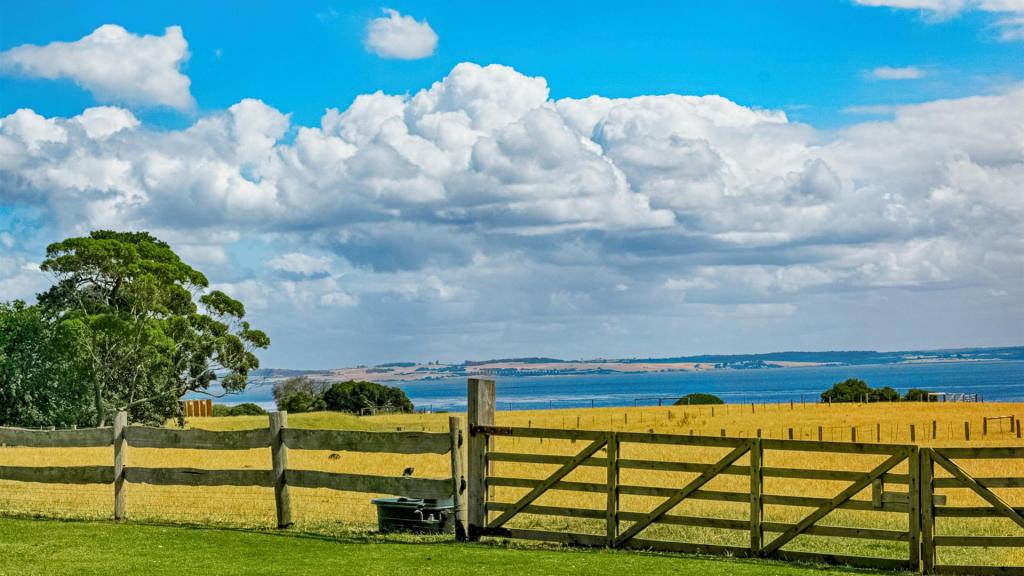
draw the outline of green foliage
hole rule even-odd
[[[254,416],[265,415],[268,413],[263,408],[256,404],[252,403],[241,403],[230,408],[230,416]]]
[[[414,408],[412,403],[401,389],[365,381],[348,381],[334,384],[324,392],[323,398],[328,410],[358,413],[367,408],[388,408],[400,412],[412,412]]]
[[[32,427],[52,425],[56,426],[87,425],[95,421],[95,415],[87,389],[81,385],[83,377],[88,378],[90,366],[88,355],[84,353],[84,336],[79,326],[71,324],[59,324],[49,321],[38,307],[28,306],[23,302],[16,301],[9,303],[0,303],[0,425]]]
[[[273,396],[278,409],[294,413],[308,412],[325,409],[322,397],[326,385],[303,376],[286,379],[275,383],[273,387]]]
[[[929,391],[927,390],[916,388],[911,388],[903,397],[903,401],[920,402],[925,402],[929,401]]]
[[[24,399],[24,383],[31,381],[38,397],[40,384],[28,365],[16,357],[37,354],[31,351],[60,348],[55,361],[64,371],[47,369],[47,373],[56,373],[77,389],[63,401],[76,404],[81,414],[91,412],[95,424],[102,426],[115,410],[128,410],[130,421],[160,423],[181,414],[178,399],[188,391],[205,390],[216,380],[228,392],[244,389],[249,372],[259,367],[254,351],[269,346],[269,337],[244,322],[244,305],[219,291],[206,291],[209,283],[203,274],[184,263],[167,244],[145,232],[94,231],[88,237],[72,238],[50,245],[40,269],[55,276],[58,282],[38,297],[39,305],[31,307],[49,328],[34,332],[35,341],[0,339],[5,357],[0,372],[5,372],[3,393]],[[88,394],[92,406],[83,406],[83,394]],[[4,312],[15,315],[11,304]],[[49,424],[62,423],[51,416]],[[196,303],[193,294],[202,294]]]
[[[213,416],[217,417],[267,415],[266,411],[258,405],[253,403],[244,403],[233,406],[229,406],[222,404],[213,404]]]
[[[822,402],[862,402],[866,399],[871,402],[891,402],[900,400],[900,395],[896,390],[888,386],[876,389],[871,387],[862,379],[850,378],[844,381],[836,383],[828,390],[821,394]]]
[[[675,405],[707,405],[724,404],[724,401],[715,395],[704,393],[692,393],[684,396],[676,401]]]

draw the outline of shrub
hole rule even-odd
[[[904,401],[921,402],[927,402],[929,399],[928,395],[929,391],[922,389],[916,388],[912,388],[906,392],[903,398]]]
[[[821,401],[844,402],[862,402],[866,398],[871,402],[892,402],[900,400],[900,395],[896,390],[888,386],[876,389],[871,387],[862,379],[850,378],[844,381],[836,383],[828,390],[821,394]]]
[[[323,383],[314,381],[304,376],[299,376],[276,382],[273,386],[273,396],[278,409],[293,412],[305,412],[325,409],[321,398],[325,387]]]
[[[822,401],[843,402],[859,402],[863,400],[866,395],[871,395],[872,389],[862,379],[850,378],[844,381],[836,383],[828,390],[821,395]]]
[[[329,410],[359,413],[365,408],[371,408],[392,407],[395,411],[406,412],[413,412],[414,406],[401,389],[365,381],[348,381],[333,384],[323,395],[324,403]]]
[[[699,405],[724,404],[724,401],[715,395],[704,393],[692,393],[684,396],[676,401],[675,405]]]
[[[242,403],[230,408],[229,413],[232,416],[252,416],[265,415],[268,413],[263,408],[256,404],[252,403]]]

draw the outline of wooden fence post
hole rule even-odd
[[[970,440],[970,426],[969,421],[965,421],[964,424],[965,436],[965,440],[968,441]]]
[[[762,464],[763,456],[761,438],[751,439],[750,458],[750,540],[751,556],[760,556],[763,543],[763,531],[762,527],[763,507],[762,501],[763,481]]]
[[[934,532],[934,512],[933,501],[934,487],[933,483],[934,475],[934,465],[931,456],[932,448],[923,448],[919,450],[920,463],[919,468],[920,510],[921,519],[920,526],[921,571],[925,574],[934,573],[935,557]]]
[[[919,447],[913,444],[910,448],[908,459],[908,469],[909,475],[908,484],[909,506],[909,569],[914,572],[919,572],[921,563],[921,525],[922,521],[921,510],[921,489],[920,485],[921,467]]]
[[[933,419],[932,424],[932,432],[931,436],[932,440],[936,440],[937,438],[937,421]]]
[[[916,429],[914,424],[910,424],[910,439],[911,443],[916,443]]]
[[[288,449],[282,438],[284,429],[287,428],[287,411],[272,412],[269,416],[272,461],[277,519],[279,529],[287,528],[292,525],[289,490],[286,480],[286,471],[288,467]]]
[[[462,494],[465,481],[463,471],[461,451],[462,437],[459,418],[452,415],[449,419],[449,430],[451,441],[451,449],[450,453],[451,459],[452,489],[455,523],[456,540],[461,542],[466,540],[465,517],[465,511]]]
[[[620,444],[617,432],[609,432],[607,447],[607,499],[606,522],[606,543],[607,547],[613,547],[619,534],[619,452]]]
[[[468,540],[478,541],[487,522],[486,501],[486,480],[488,473],[487,453],[488,435],[476,431],[477,426],[494,426],[495,384],[493,380],[470,378],[468,382],[468,415],[469,435],[467,459],[469,477],[468,486]]]
[[[125,475],[124,470],[126,451],[125,429],[127,425],[127,411],[118,411],[115,416],[113,423],[114,474],[114,519],[119,522],[125,518]]]

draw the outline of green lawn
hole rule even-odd
[[[766,562],[699,558],[631,552],[509,547],[498,544],[460,544],[416,539],[361,536],[334,538],[298,533],[281,533],[100,522],[0,518],[0,575],[91,575],[130,574],[151,575],[214,574],[333,576],[349,574],[412,575],[480,574],[490,576],[513,575],[626,575],[697,574],[701,576],[749,575],[878,574],[873,572],[837,569],[825,570]]]

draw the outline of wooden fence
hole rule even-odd
[[[284,528],[293,524],[289,487],[325,488],[343,491],[398,495],[415,498],[453,499],[455,506],[456,534],[461,540],[466,532],[463,527],[461,435],[458,417],[450,417],[448,433],[414,432],[373,432],[287,428],[287,412],[276,412],[269,415],[269,428],[220,432],[192,429],[185,430],[127,425],[127,414],[122,412],[116,415],[112,427],[69,430],[35,430],[0,428],[0,445],[43,448],[113,447],[113,466],[37,467],[0,466],[0,480],[69,484],[113,484],[115,521],[127,518],[125,494],[130,484],[194,486],[254,486],[274,488],[278,527]],[[444,478],[393,477],[296,469],[288,467],[289,449],[411,454],[450,454],[451,476]],[[214,450],[242,450],[270,448],[270,470],[211,470],[188,468],[158,468],[134,467],[127,464],[130,447]]]
[[[494,425],[495,387],[493,380],[469,379],[468,518],[469,539],[496,536],[582,545],[751,556],[931,573],[986,574],[1024,574],[1024,567],[943,565],[937,561],[936,549],[947,546],[1024,547],[1024,531],[1015,536],[937,536],[935,517],[1005,517],[1024,530],[1024,509],[1011,507],[991,488],[1024,488],[1024,477],[972,478],[955,461],[969,459],[1024,459],[1024,447],[984,448],[928,448],[915,445],[826,442],[676,435],[635,432],[499,427]],[[904,558],[883,558],[786,549],[800,535],[825,536],[907,544]],[[712,542],[685,542],[645,539],[641,535],[655,524],[748,531],[750,544],[730,547]],[[870,470],[841,470],[765,466],[765,454],[779,453],[838,454],[849,460],[874,456]],[[674,462],[622,458],[624,444],[689,446],[722,451],[714,463]],[[836,509],[904,516],[907,530],[825,525],[820,521]],[[728,519],[670,514],[679,504],[693,499],[749,504],[746,519]],[[495,437],[581,442],[583,448],[570,455],[494,450]],[[603,533],[578,533],[563,529],[513,528],[508,524],[522,514],[587,520],[604,524]],[[844,487],[829,498],[766,493],[765,477],[799,482],[825,480]],[[622,484],[620,474],[628,469],[655,472],[683,472],[697,475],[672,487]],[[537,505],[537,500],[550,491],[603,494],[604,507]],[[498,476],[491,470],[498,461],[548,466],[542,479]],[[939,488],[967,488],[985,501],[986,507],[946,506],[946,496],[936,493]],[[796,521],[784,523],[764,520],[765,505],[809,510]],[[644,512],[620,510],[622,496],[650,496],[661,502]],[[746,477],[742,491],[707,490],[706,484],[723,476]],[[585,467],[606,469],[605,482],[567,481],[569,474]],[[527,489],[512,502],[498,502],[490,493],[497,487]],[[871,500],[853,498],[870,489]],[[947,477],[936,478],[936,469],[947,471]],[[907,472],[894,471],[902,465]]]

